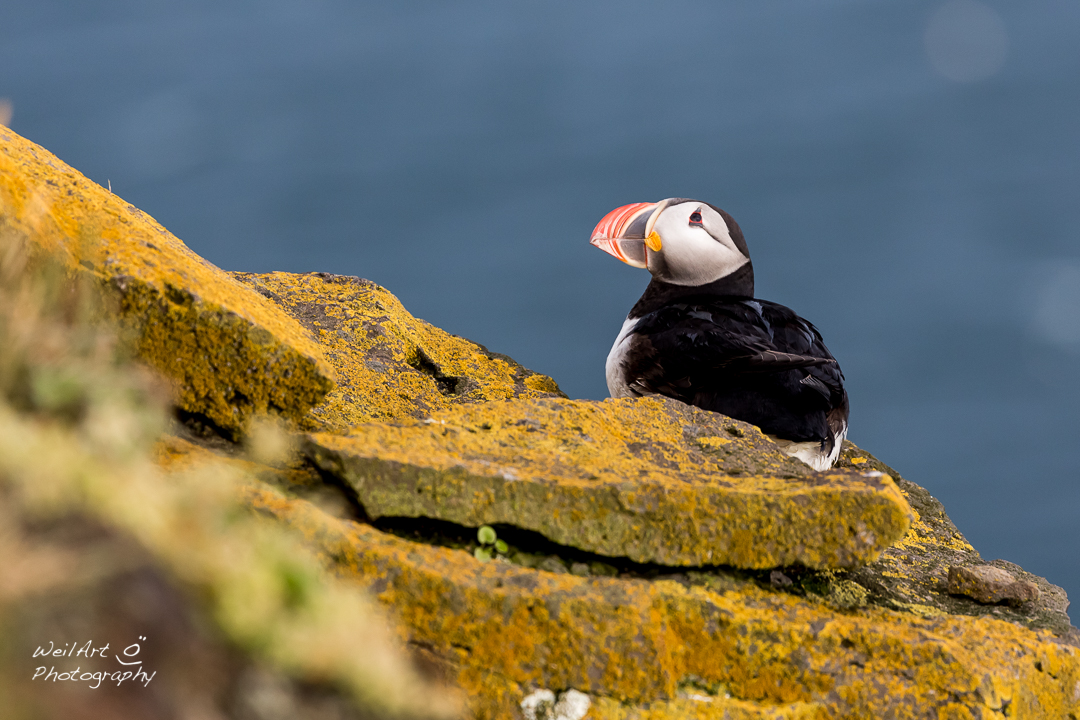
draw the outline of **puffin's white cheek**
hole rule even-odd
[[[748,262],[746,257],[714,239],[705,232],[699,231],[665,239],[662,252],[663,256],[661,271],[668,282],[681,285],[698,285],[714,281],[729,274]]]

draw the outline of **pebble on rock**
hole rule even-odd
[[[948,583],[948,593],[956,595],[964,595],[972,598],[981,603],[988,604],[1007,602],[1013,605],[1036,600],[1039,596],[1038,586],[1033,582],[1018,579],[1005,570],[990,565],[967,566],[954,566],[949,568]]]
[[[555,693],[548,689],[538,689],[524,698],[520,704],[525,720],[582,720],[588,712],[591,705],[591,698],[586,694],[576,690],[570,689],[561,694],[556,702]]]
[[[773,587],[780,588],[790,587],[793,583],[790,577],[789,577],[780,570],[773,570],[770,574],[770,582]]]
[[[550,714],[556,700],[555,694],[551,690],[542,688],[535,691],[526,696],[520,703],[521,710],[526,720],[545,720]]]

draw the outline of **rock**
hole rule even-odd
[[[35,255],[44,256],[95,279],[114,296],[119,313],[141,358],[174,381],[176,404],[185,411],[203,417],[234,435],[240,433],[252,415],[273,412],[298,421],[333,388],[333,373],[308,331],[274,304],[197,255],[153,219],[60,161],[55,156],[6,128],[0,126],[0,240],[6,243],[25,241]]]
[[[949,567],[987,564],[947,516],[941,503],[919,486],[905,479],[898,473],[865,451],[846,442],[836,467],[883,472],[892,477],[912,508],[913,518],[909,531],[900,541],[885,550],[877,561],[846,574],[846,578],[858,583],[868,590],[870,604],[931,617],[942,614],[987,615],[1009,620],[1032,628],[1046,628],[1061,636],[1073,637],[1076,644],[1080,644],[1080,635],[1072,626],[1066,613],[1069,604],[1064,590],[1008,562],[996,560],[989,564],[1007,571],[1015,577],[1034,584],[1039,589],[1038,598],[1019,607],[1004,605],[987,606],[967,597],[952,595],[948,587]],[[810,579],[811,585],[819,579]]]
[[[585,717],[589,710],[591,703],[591,698],[586,694],[570,688],[560,696],[553,709],[553,720],[580,720]]]
[[[151,447],[167,424],[167,408],[158,383],[125,353],[116,353],[114,335],[87,321],[65,286],[26,268],[9,245],[0,252],[0,617],[3,650],[0,654],[0,715],[6,718],[183,718],[268,717],[266,707],[290,717],[455,718],[454,693],[417,672],[379,607],[355,588],[320,572],[317,558],[286,528],[253,515],[242,503],[234,485],[238,477],[256,478],[264,466],[205,451],[201,468],[188,460],[193,445],[178,440],[157,457],[176,471],[164,471],[151,462]],[[66,403],[40,402],[37,385],[45,374],[78,379],[82,387],[75,412]],[[280,477],[292,487],[303,486],[304,468],[266,468],[267,477]]]
[[[523,717],[527,720],[581,720],[588,712],[591,704],[591,700],[588,695],[572,689],[566,691],[556,700],[555,693],[548,689],[539,689],[528,695],[520,704]]]
[[[362,519],[335,517],[305,499],[318,481],[294,470],[254,469],[249,462],[248,501],[254,509],[291,525],[319,551],[337,574],[353,579],[393,609],[412,645],[466,690],[474,717],[511,717],[537,687],[572,689],[592,698],[588,717],[604,719],[706,717],[781,718],[979,715],[1004,708],[1019,716],[1064,716],[1080,708],[1072,690],[1080,678],[1080,658],[1071,626],[1038,629],[1052,608],[1027,615],[973,616],[965,611],[974,602],[952,598],[961,613],[933,605],[938,591],[922,584],[923,572],[934,575],[933,559],[973,552],[925,490],[904,481],[919,517],[900,543],[906,550],[852,571],[787,568],[781,573],[793,582],[781,592],[772,586],[773,569],[754,574],[706,567],[674,574],[612,558],[623,570],[618,577],[571,574],[566,568],[587,559],[550,556],[550,545],[535,550],[514,537],[515,558],[528,556],[537,569],[503,561],[479,563],[468,548],[445,547],[384,533]],[[195,447],[178,445],[167,454],[171,468],[184,468],[186,453],[235,465],[242,461]],[[878,462],[853,446],[844,447],[847,465],[879,467]],[[901,574],[908,601],[872,589]],[[756,439],[752,428],[739,428],[751,449]],[[530,437],[546,429],[534,415]],[[445,427],[409,421],[398,426]],[[476,531],[461,527],[462,537],[476,538]],[[514,536],[500,525],[499,538]]]
[[[671,565],[729,565],[745,568],[768,568],[798,563],[810,567],[850,567],[870,562],[907,531],[909,508],[891,480],[883,474],[848,471],[817,473],[781,452],[755,427],[663,397],[596,402],[542,399],[459,406],[439,412],[427,420],[364,424],[351,428],[347,435],[310,434],[305,452],[322,469],[350,484],[369,517],[427,517],[472,527],[500,523],[535,531],[556,543],[612,557]]]
[[[338,386],[304,419],[303,426],[310,430],[343,432],[356,425],[374,420],[426,417],[456,405],[517,398],[566,397],[550,377],[527,370],[508,357],[489,351],[480,345],[452,335],[410,315],[392,293],[368,280],[324,273],[291,274],[278,272],[265,274],[230,273],[235,278],[276,304],[313,334],[336,372]]]
[[[772,570],[770,573],[769,580],[773,587],[780,588],[790,587],[793,583],[790,577],[789,577],[780,570]]]
[[[822,706],[816,703],[762,703],[748,702],[727,697],[715,697],[693,694],[688,697],[650,703],[647,708],[628,706],[608,698],[597,698],[588,717],[603,720],[818,720],[822,717]]]
[[[614,577],[618,576],[618,569],[609,564],[601,562],[593,561],[588,564],[588,569],[590,574],[595,575],[609,577]]]
[[[1005,570],[989,565],[978,565],[974,566],[954,566],[949,568],[948,577],[948,591],[952,594],[968,596],[981,603],[988,604],[1003,602],[1017,604],[1038,600],[1040,592],[1036,584],[1026,580],[1020,580]]]
[[[18,577],[6,566],[0,608],[5,624],[5,659],[0,662],[7,706],[4,717],[271,717],[399,718],[392,710],[359,702],[338,684],[311,677],[291,677],[223,636],[196,593],[187,592],[174,570],[125,531],[88,513],[61,514],[45,518],[5,504],[2,515],[5,529],[4,558],[20,558]],[[130,643],[140,643],[137,658],[145,661],[143,676],[124,681],[124,667],[111,656],[87,660],[86,653],[109,643],[117,656]],[[83,656],[29,660],[35,651],[53,640],[61,646],[74,641],[85,650]],[[46,679],[51,669],[60,681]],[[449,717],[449,713],[431,713],[431,717]],[[415,685],[407,689],[413,693],[424,691]],[[153,710],[146,710],[149,695]],[[78,670],[71,681],[67,673]],[[43,666],[42,676],[32,677]],[[311,669],[324,670],[314,662]]]
[[[565,564],[558,557],[548,557],[540,561],[537,567],[540,569],[549,572],[559,574],[564,574],[568,572]]]
[[[556,698],[555,693],[548,689],[542,688],[531,693],[524,698],[519,705],[525,720],[548,720],[556,702]]]
[[[903,612],[871,606],[838,608],[820,596],[776,592],[767,581],[724,572],[688,573],[681,580],[635,577],[585,577],[526,568],[503,562],[478,563],[465,551],[429,545],[385,534],[365,523],[330,517],[304,500],[254,482],[248,492],[252,506],[291,525],[318,548],[338,572],[374,592],[399,617],[411,639],[465,688],[474,717],[511,717],[534,688],[572,688],[592,698],[589,718],[646,718],[707,717],[975,717],[1006,707],[1017,717],[1064,717],[1080,708],[1074,689],[1080,678],[1080,651],[1045,630],[1033,630],[993,617]],[[680,690],[691,677],[694,691]]]

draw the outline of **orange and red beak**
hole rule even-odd
[[[605,215],[593,231],[590,243],[627,264],[639,268],[647,268],[646,244],[654,215],[663,203],[635,203],[617,208]],[[658,244],[655,239],[650,246],[658,250]]]

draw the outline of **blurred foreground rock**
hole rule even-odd
[[[1069,623],[1062,589],[1000,560],[990,564],[1037,591],[994,605],[950,593],[949,570],[987,566],[929,494],[850,443],[833,472],[817,473],[776,451],[754,427],[667,400],[569,401],[547,377],[411,317],[387,291],[366,281],[319,274],[224,275],[211,267],[199,279],[199,299],[242,288],[233,312],[247,321],[246,298],[288,330],[272,336],[273,357],[308,368],[304,381],[259,363],[243,343],[221,343],[209,363],[173,373],[181,420],[157,444],[153,458],[164,475],[145,487],[183,487],[184,478],[228,476],[236,490],[210,499],[197,517],[234,518],[226,508],[237,499],[280,533],[285,527],[319,555],[321,566],[357,593],[369,592],[391,613],[396,631],[426,673],[461,687],[476,718],[579,716],[591,718],[1060,717],[1080,714],[1080,633]],[[38,246],[61,254],[91,222],[61,223],[68,206],[58,200],[44,213],[27,215],[28,197],[52,198],[34,166],[5,161],[7,195],[0,195],[3,222]],[[295,563],[273,581],[239,595],[209,621],[241,638],[288,636],[289,612],[259,613],[268,596],[287,609],[297,585]],[[212,338],[219,311],[190,311],[181,324],[161,324],[161,305],[119,304],[128,327],[162,326],[164,335],[143,332],[135,346],[152,367],[176,345],[169,332]],[[141,538],[165,578],[184,575],[183,557],[215,558],[177,535],[157,543]],[[102,221],[110,239],[83,238],[95,273],[128,247],[126,231]],[[305,616],[347,645],[361,628],[315,604]],[[299,392],[303,397],[240,407],[227,401],[238,373],[267,399]],[[240,421],[267,408],[293,428],[265,448],[264,433]],[[416,712],[435,712],[438,686],[409,675]],[[234,698],[245,670],[234,670],[205,692]],[[262,692],[267,708],[304,702],[289,680],[284,693]],[[7,133],[2,146],[8,158],[45,152]],[[290,679],[319,664],[316,652],[276,673]],[[219,519],[220,543],[242,531]],[[55,219],[38,237],[29,216]],[[321,395],[314,388],[331,374],[340,384]],[[213,577],[245,576],[234,562]],[[206,263],[182,249],[175,262]],[[119,491],[98,479],[106,498]]]
[[[0,507],[4,529],[5,578],[0,584],[5,654],[0,690],[5,718],[33,717],[74,718],[185,718],[195,709],[214,712],[214,716],[258,719],[389,718],[395,714],[376,708],[358,707],[354,698],[323,676],[281,672],[225,638],[205,610],[178,582],[176,574],[129,534],[88,513],[73,513],[44,517],[21,511],[7,491]],[[34,657],[35,652],[55,646],[65,650],[65,657]],[[87,653],[108,646],[105,656],[86,657]],[[140,662],[126,667],[120,661]]]

